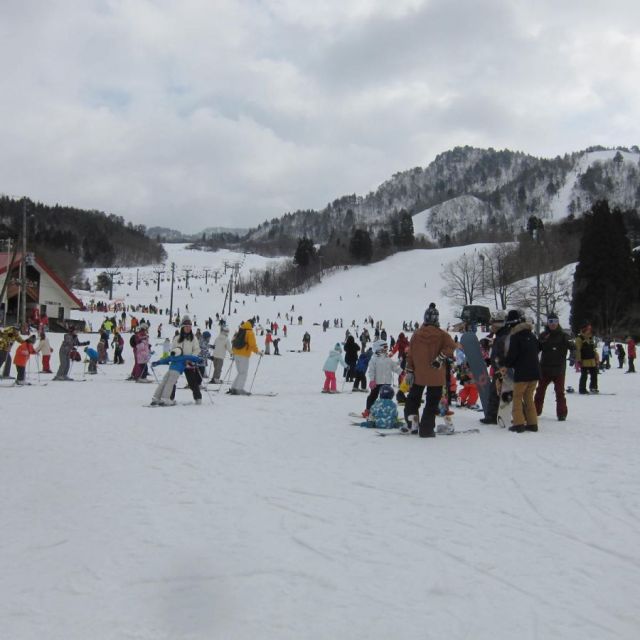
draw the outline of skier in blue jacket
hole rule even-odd
[[[87,373],[92,374],[97,374],[97,367],[99,356],[98,352],[94,349],[90,347],[85,347],[84,352],[86,355],[88,363]]]
[[[183,355],[181,347],[175,347],[171,352],[169,357],[160,359],[151,363],[152,367],[167,364],[169,365],[169,369],[164,376],[158,385],[151,402],[151,406],[168,406],[175,405],[175,386],[179,377],[183,374],[189,363],[193,363],[197,366],[203,365],[204,361],[200,357],[193,355]],[[194,400],[196,404],[201,404],[200,398]]]

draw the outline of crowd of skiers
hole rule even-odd
[[[389,336],[381,323],[368,317],[361,332],[354,321],[343,342],[337,342],[325,360],[323,393],[338,393],[336,371],[342,366],[344,383],[349,383],[353,392],[368,393],[362,415],[370,426],[398,424],[392,414],[394,374],[398,376],[399,389],[394,398],[404,404],[404,420],[399,421],[403,430],[415,432],[422,437],[434,437],[436,416],[450,414],[449,403],[456,399],[459,406],[478,408],[478,386],[462,346],[439,326],[439,312],[432,302],[425,312],[422,325],[404,322],[409,338],[403,330],[396,338]],[[598,393],[598,375],[611,367],[611,359],[616,356],[619,369],[627,362],[627,373],[635,373],[635,341],[629,336],[626,345],[604,341],[599,352],[589,323],[584,321],[574,341],[563,329],[556,314],[550,313],[543,331],[537,337],[521,311],[497,311],[492,314],[489,334],[479,342],[489,372],[490,386],[483,424],[497,424],[500,410],[507,405],[511,412],[509,429],[515,432],[538,431],[537,417],[542,413],[547,387],[554,385],[557,420],[565,420],[568,414],[565,389],[567,361],[579,372],[578,390],[580,394]],[[168,365],[169,369],[156,388],[152,405],[175,404],[176,381],[183,373],[197,405],[201,403],[208,360],[212,362],[211,383],[222,383],[224,357],[232,355],[236,371],[228,393],[232,395],[245,395],[251,355],[278,355],[279,329],[286,338],[286,325],[268,321],[260,330],[264,338],[264,349],[259,348],[255,329],[260,317],[242,322],[232,338],[223,319],[218,317],[219,333],[211,344],[212,332],[196,330],[189,316],[183,315],[172,340],[164,338],[158,358],[151,360],[156,351],[150,339],[148,322],[132,317],[129,342],[133,355],[133,365],[128,380],[151,383],[150,374],[156,366]],[[112,316],[102,323],[95,349],[86,341],[80,341],[73,326],[68,329],[58,350],[59,366],[52,380],[69,381],[72,362],[83,360],[78,348],[84,347],[85,374],[97,374],[99,365],[109,362],[109,348],[113,348],[113,363],[123,365],[125,341],[122,329],[123,319]],[[0,329],[0,371],[3,377],[11,377],[11,345],[18,343],[13,359],[16,369],[16,385],[25,384],[25,374],[30,355],[42,355],[40,373],[51,374],[52,347],[45,331],[23,338],[15,327]],[[311,351],[311,336],[307,330],[302,336],[302,351]],[[338,318],[333,328],[343,327]]]

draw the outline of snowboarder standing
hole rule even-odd
[[[576,356],[576,369],[580,371],[579,390],[580,394],[598,393],[598,356],[592,332],[592,325],[587,321],[582,323],[580,332],[575,340]],[[589,391],[586,390],[587,378],[589,378]]]
[[[405,404],[404,414],[408,425],[415,425],[423,393],[426,386],[426,404],[419,422],[419,437],[435,437],[435,421],[446,378],[446,368],[443,363],[446,358],[452,358],[456,346],[450,335],[439,327],[439,313],[433,302],[425,312],[423,324],[412,334],[407,359],[406,378],[410,388]]]
[[[511,327],[509,346],[505,362],[506,367],[513,369],[513,375],[514,385],[513,389],[512,424],[509,428],[509,431],[520,433],[527,431],[538,432],[536,407],[534,401],[534,395],[540,375],[540,369],[538,357],[539,349],[539,343],[532,330],[532,325],[527,322],[520,311],[515,309],[508,312],[506,321],[506,325]]]
[[[500,397],[498,393],[498,383],[501,379],[500,369],[504,366],[504,362],[508,346],[508,338],[510,334],[510,328],[505,326],[506,313],[502,310],[497,310],[492,313],[490,321],[490,328],[494,335],[494,339],[491,347],[490,356],[490,361],[493,371],[489,392],[489,398],[486,416],[479,421],[484,424],[497,424],[498,413],[500,404]]]
[[[549,313],[547,317],[547,326],[539,337],[539,347],[541,351],[540,363],[541,375],[536,391],[534,399],[537,415],[540,416],[542,412],[546,390],[549,384],[553,383],[556,401],[556,414],[559,421],[564,421],[568,413],[565,394],[565,375],[567,355],[571,346],[571,341],[560,325],[557,314]]]

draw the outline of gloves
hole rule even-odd
[[[415,377],[413,371],[407,369],[404,381],[406,382],[406,384],[410,386],[414,384]]]
[[[369,389],[373,390],[376,386],[377,386],[375,381],[372,380],[369,384]]]

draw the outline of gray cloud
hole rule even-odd
[[[529,4],[506,0],[420,1],[330,0],[314,5],[293,0],[142,1],[100,0],[48,2],[5,0],[0,6],[0,192],[114,212],[136,223],[174,226],[191,232],[208,225],[252,225],[297,208],[316,208],[344,193],[365,193],[397,171],[431,161],[436,154],[459,144],[512,148],[549,156],[595,144],[638,144],[640,100],[636,82],[640,68],[639,6],[634,0],[539,2]]]

